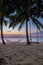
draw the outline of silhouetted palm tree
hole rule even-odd
[[[1,36],[3,43],[4,45],[5,43],[3,37],[3,17],[1,17]]]
[[[3,22],[6,26],[8,22],[5,21],[4,18],[5,17],[9,15],[14,9],[12,6],[13,6],[10,0],[9,1],[7,0],[2,0],[4,1],[0,0],[0,20],[1,24],[0,22],[1,28],[1,36],[3,44],[5,44],[5,42],[3,36]]]
[[[33,1],[30,1],[30,0],[29,1],[28,0],[26,1],[26,0],[24,0],[23,1],[22,0],[21,1],[19,0],[19,2],[17,0],[15,2],[16,7],[18,8],[16,12],[18,16],[16,18],[14,21],[17,21],[17,24],[19,22],[20,23],[20,26],[19,26],[19,31],[21,28],[23,23],[24,23],[24,21],[26,21],[26,37],[27,37],[27,45],[28,43],[31,44],[29,43],[29,39],[28,39],[28,20],[29,20],[29,18],[28,19],[29,15],[28,15],[28,11],[30,8],[35,3]],[[12,24],[12,21],[9,27],[11,27]],[[16,24],[13,22],[13,27]],[[30,4],[30,2],[33,2]],[[21,19],[19,20],[19,19]],[[19,4],[19,5],[18,5]],[[29,9],[28,8],[29,8]],[[18,19],[18,20],[17,20]],[[21,21],[20,20],[21,20]],[[19,21],[20,21],[20,22]]]
[[[19,26],[19,30],[21,30],[22,27],[23,27],[24,23],[26,21],[26,37],[27,37],[27,44],[31,44],[29,43],[29,39],[28,39],[28,22],[31,18],[32,22],[38,27],[38,29],[40,29],[43,28],[43,26],[38,20],[37,18],[39,18],[39,17],[43,17],[42,11],[43,12],[43,7],[42,7],[43,6],[41,0],[36,0],[34,1],[34,0],[23,0],[23,1],[22,0],[19,0],[19,2],[17,0],[15,1],[15,4],[17,8],[16,15],[12,16],[11,18],[13,17],[13,22],[10,22],[10,24],[9,27],[13,27],[13,28],[19,24],[21,25]],[[38,17],[36,18],[36,17]]]
[[[8,16],[11,13],[15,11],[16,11],[16,15],[14,15],[13,19],[12,19],[13,21],[11,22],[9,27],[11,27],[12,26],[14,28],[14,26],[16,26],[16,25],[20,24],[19,29],[21,29],[22,26],[26,20],[26,36],[27,36],[27,44],[31,44],[29,43],[29,39],[28,39],[28,22],[30,20],[30,17],[32,19],[33,22],[38,27],[39,30],[41,26],[43,28],[43,25],[37,20],[36,17],[40,17],[40,16],[43,17],[43,4],[42,4],[42,0],[36,0],[34,1],[34,0],[19,0],[19,1],[18,0],[11,1],[11,0],[4,0],[4,1],[1,1],[1,7],[0,7],[0,11],[3,12],[0,17],[1,17],[1,21],[3,21],[3,18],[4,16]],[[1,22],[1,35],[2,35],[2,38],[3,38],[3,30],[2,29],[3,28],[3,22]],[[14,22],[14,21],[16,21]],[[3,40],[3,39],[2,39]],[[3,43],[4,43],[4,42]]]

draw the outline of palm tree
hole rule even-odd
[[[3,17],[1,17],[1,36],[3,43],[4,45],[5,43],[3,37]]]
[[[26,32],[27,44],[29,43],[30,45],[29,41],[28,36],[28,21],[26,21]]]
[[[37,18],[39,18],[40,16],[43,17],[42,12],[43,12],[43,9],[42,9],[42,4],[40,5],[40,3],[43,3],[38,0],[38,1],[29,0],[29,1],[28,0],[23,0],[23,3],[22,0],[21,0],[21,2],[20,1],[18,2],[18,1],[15,1],[16,3],[15,4],[17,8],[16,14],[17,13],[16,16],[15,15],[13,16],[14,18],[13,18],[14,19],[13,22],[10,22],[10,24],[9,27],[13,27],[14,28],[16,25],[20,24],[20,26],[19,26],[19,30],[21,30],[22,27],[23,27],[24,23],[26,21],[26,37],[27,37],[27,44],[31,44],[29,43],[29,39],[28,39],[28,21],[31,19],[32,21],[38,27],[38,29],[40,29],[43,28],[43,26],[38,20]],[[18,3],[20,4],[18,5]],[[39,7],[39,6],[41,6]],[[42,10],[40,11],[40,10]],[[36,18],[36,17],[38,17]],[[15,25],[15,24],[17,24]],[[36,4],[36,5],[35,5]]]
[[[21,29],[23,23],[24,23],[24,21],[26,21],[26,38],[27,38],[27,44],[30,44],[29,39],[28,39],[28,20],[29,20],[27,11],[28,12],[28,8],[30,8],[30,6],[34,4],[34,2],[29,0],[29,3],[28,0],[26,1],[26,0],[24,0],[22,1],[22,0],[18,2],[18,1],[15,1],[16,7],[18,7],[18,10],[16,12],[17,13],[18,17],[16,17],[16,21],[18,21],[19,23],[21,23],[19,27],[19,30]],[[10,23],[9,27],[11,27],[12,24],[12,22]],[[13,21],[13,27],[15,25]],[[32,4],[29,4],[30,2],[32,2]],[[21,22],[19,22],[21,20]],[[19,5],[18,5],[19,2]],[[21,19],[19,20],[19,19]],[[18,20],[17,19],[18,19]],[[19,20],[19,21],[18,20]]]
[[[3,44],[5,44],[5,42],[3,36],[3,22],[6,26],[8,22],[7,23],[5,19],[4,21],[4,17],[8,16],[8,15],[14,11],[14,7],[11,7],[14,5],[12,3],[14,2],[10,3],[12,2],[9,0],[10,1],[6,0],[8,1],[4,0],[5,1],[0,0],[0,16],[1,28],[1,36]]]

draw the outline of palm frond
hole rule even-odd
[[[8,22],[9,21],[4,20],[4,25],[7,26]]]
[[[42,14],[41,12],[40,17],[43,18],[43,13]]]
[[[13,23],[11,22],[10,21],[9,28],[12,27]]]
[[[40,27],[36,21],[36,20],[33,19],[33,17],[31,17],[33,24],[35,24],[38,29],[40,30]]]
[[[19,26],[18,30],[20,31],[24,24],[24,22],[23,20]]]
[[[39,20],[35,19],[36,23],[43,29],[43,24],[38,21]]]

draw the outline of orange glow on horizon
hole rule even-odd
[[[18,32],[11,31],[13,32],[3,32],[4,35],[25,35],[25,33],[21,32],[16,31]]]

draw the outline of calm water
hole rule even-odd
[[[26,42],[26,38],[5,38],[5,40],[4,38],[5,42]],[[32,41],[33,42],[37,42],[37,38],[32,38],[31,42]],[[39,42],[43,42],[43,38],[39,38],[38,40]],[[0,37],[0,42],[2,42],[1,38]]]

